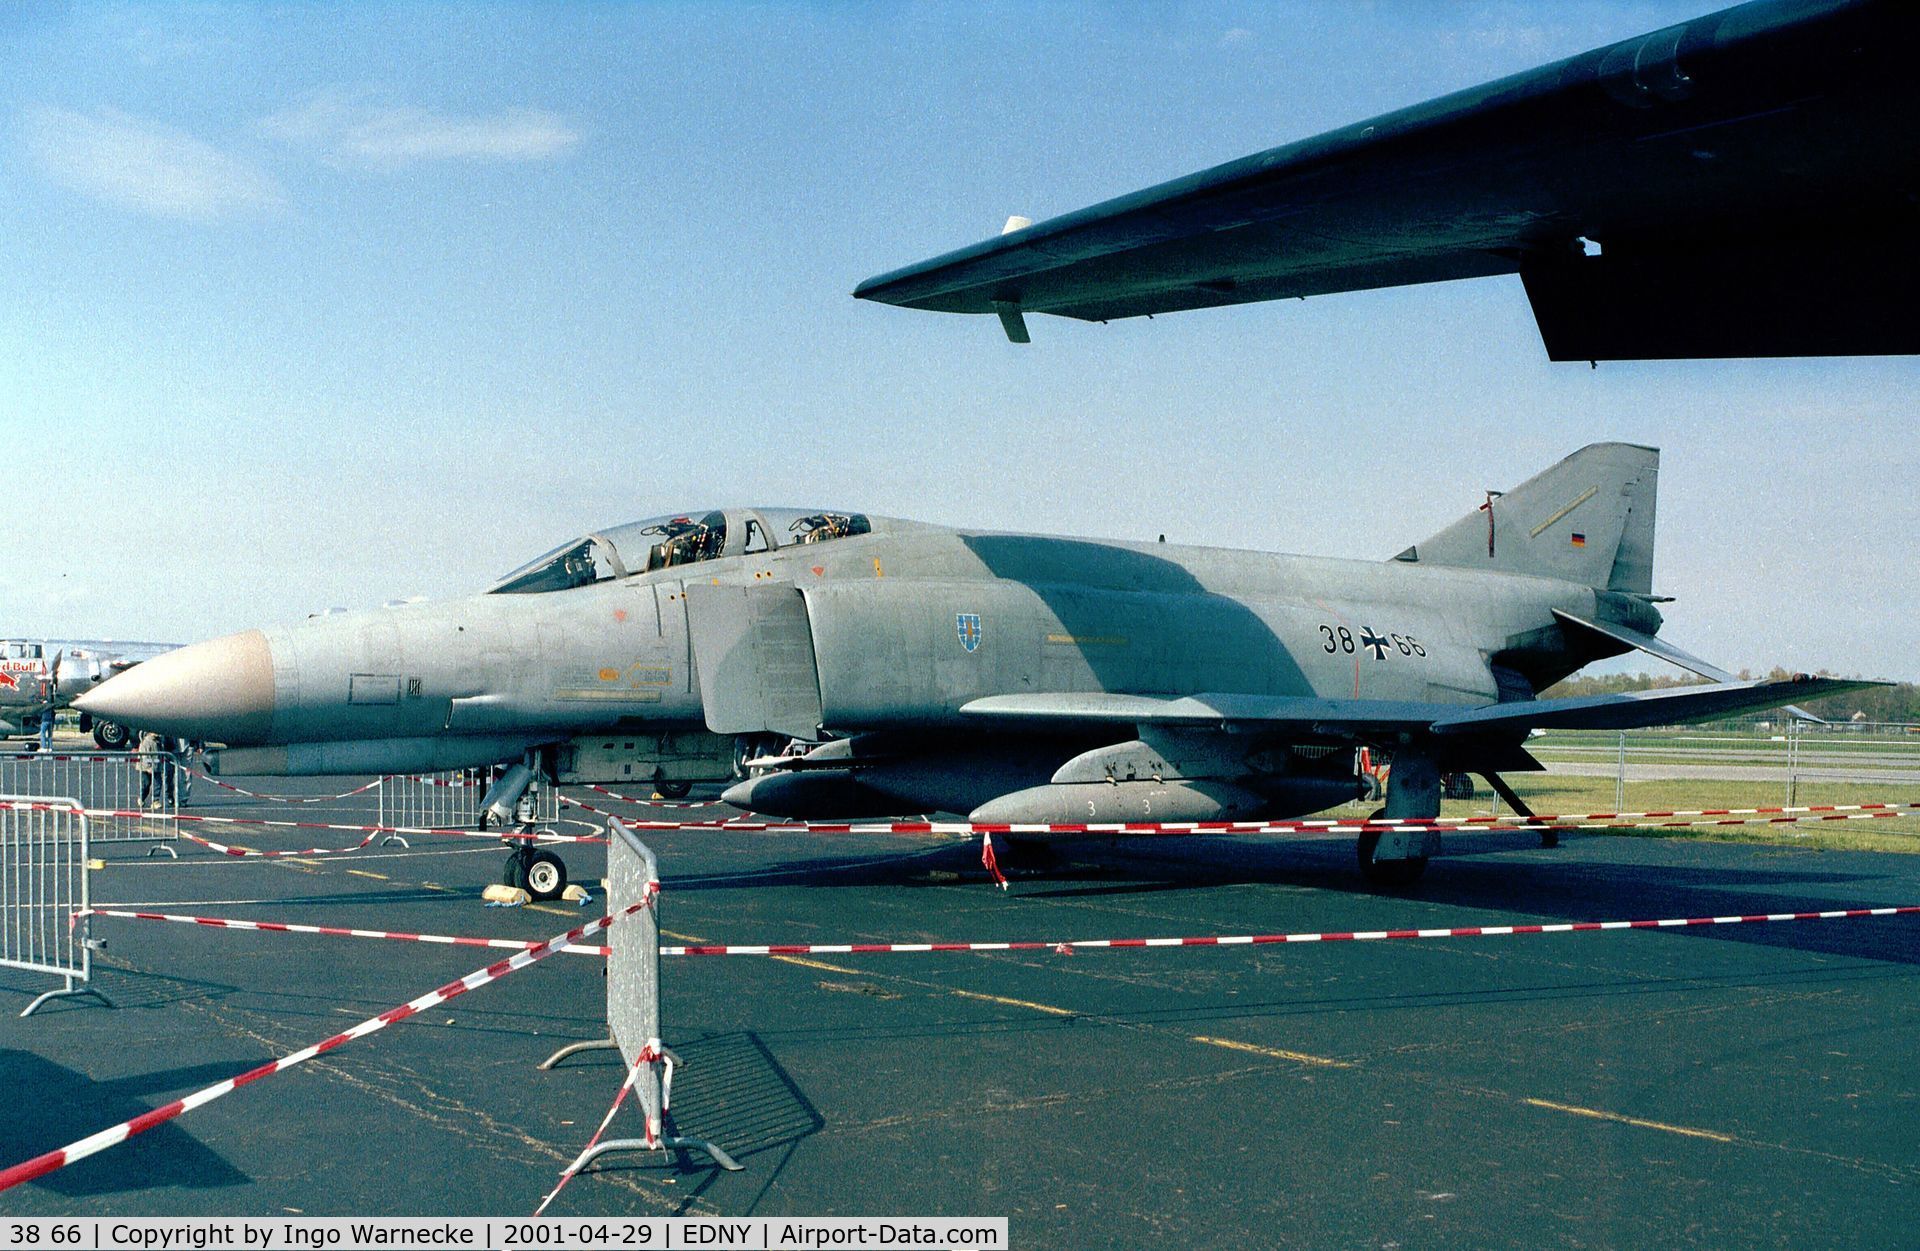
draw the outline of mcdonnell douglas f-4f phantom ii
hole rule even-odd
[[[1920,162],[1909,124],[1920,108],[1920,7],[1909,0],[1758,0],[1232,162],[1035,224],[1015,217],[1002,236],[864,281],[855,296],[925,310],[997,314],[1015,342],[1027,342],[1027,312],[1101,321],[1180,310],[1502,274],[1520,274],[1551,360],[1920,353],[1920,313],[1910,294],[1920,276],[1914,209]]]
[[[950,810],[983,822],[1191,821],[1304,815],[1356,797],[1355,746],[1392,752],[1387,817],[1435,817],[1445,771],[1478,772],[1511,800],[1500,773],[1540,768],[1523,746],[1534,727],[1621,728],[1719,718],[1870,684],[1821,678],[1742,682],[1661,641],[1651,581],[1658,451],[1624,444],[1591,445],[1387,561],[1335,560],[1215,548],[977,532],[848,513],[731,509],[609,528],[560,547],[471,598],[370,610],[219,638],[153,659],[82,698],[93,714],[227,746],[209,757],[225,773],[344,773],[466,767],[520,760],[507,776],[591,783],[645,775],[670,783],[729,777],[738,742],[758,757],[768,736],[802,743],[725,793],[733,803],[769,815],[816,818]],[[1536,700],[1536,692],[1591,661],[1637,649],[1722,680],[1712,685],[1576,699]],[[1400,831],[1362,837],[1361,867],[1378,880],[1411,880],[1437,848],[1437,834]]]

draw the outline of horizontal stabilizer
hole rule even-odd
[[[1555,608],[1554,616],[1576,633],[1584,630],[1615,641],[1699,675],[1721,683],[1735,681],[1735,675],[1654,636],[1621,625],[1588,620]],[[1826,720],[1796,705],[1783,705],[1783,711],[1798,719],[1818,724],[1829,724]]]
[[[1735,681],[1735,675],[1654,636],[1620,625],[1589,620],[1555,608],[1552,614],[1576,634],[1584,631],[1599,635],[1716,682]]]

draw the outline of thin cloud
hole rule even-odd
[[[515,109],[488,115],[458,115],[377,99],[369,93],[321,92],[299,107],[264,119],[260,128],[271,137],[317,149],[333,163],[386,170],[433,161],[508,162],[544,161],[563,156],[579,144],[581,136],[559,115],[545,110]]]
[[[286,193],[273,178],[243,160],[222,151],[192,135],[159,122],[106,108],[92,114],[43,106],[25,111],[22,129],[26,149],[54,182],[104,201],[160,217],[209,219],[276,209],[286,204]]]

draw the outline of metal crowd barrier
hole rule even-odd
[[[92,817],[89,835],[91,843],[173,843],[177,838],[176,812],[192,776],[171,754],[132,751],[73,753],[10,750],[0,753],[0,793],[49,798],[69,798],[88,811],[129,814]]]
[[[566,1056],[588,1050],[617,1048],[635,1077],[634,1090],[645,1117],[644,1138],[612,1139],[590,1146],[567,1170],[576,1173],[597,1157],[612,1151],[700,1150],[724,1169],[737,1172],[743,1167],[718,1145],[704,1140],[670,1135],[665,1132],[673,1069],[681,1061],[662,1041],[659,971],[660,879],[654,853],[617,818],[609,818],[608,912],[618,914],[653,890],[653,904],[616,921],[608,930],[607,1001],[609,1039],[569,1044],[538,1066],[547,1070]]]
[[[24,1018],[53,997],[91,995],[112,1006],[106,996],[89,985],[75,985],[90,981],[90,917],[80,914],[89,907],[89,821],[74,799],[0,793],[0,965],[62,977],[64,986],[40,994],[19,1014]]]
[[[491,770],[466,770],[424,774],[391,775],[383,779],[378,791],[378,825],[416,829],[473,829],[478,827],[481,804],[491,780]],[[550,825],[558,819],[559,798],[557,788],[539,782],[528,793],[534,825]]]

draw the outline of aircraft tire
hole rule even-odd
[[[567,887],[567,872],[563,861],[551,851],[535,851],[526,861],[524,872],[524,888],[535,901],[544,901],[560,897]]]
[[[692,782],[681,780],[670,781],[666,780],[660,780],[655,783],[655,788],[661,796],[670,799],[679,799],[684,798],[691,792]]]
[[[102,750],[114,751],[127,750],[130,745],[131,736],[127,727],[114,722],[95,719],[91,731],[93,739]]]
[[[1357,860],[1362,877],[1371,887],[1392,889],[1408,887],[1418,881],[1427,869],[1428,859],[1424,857],[1401,860],[1378,861],[1373,858],[1380,838],[1380,832],[1370,830],[1361,834],[1356,847]],[[1377,820],[1385,813],[1383,808],[1368,819]]]

